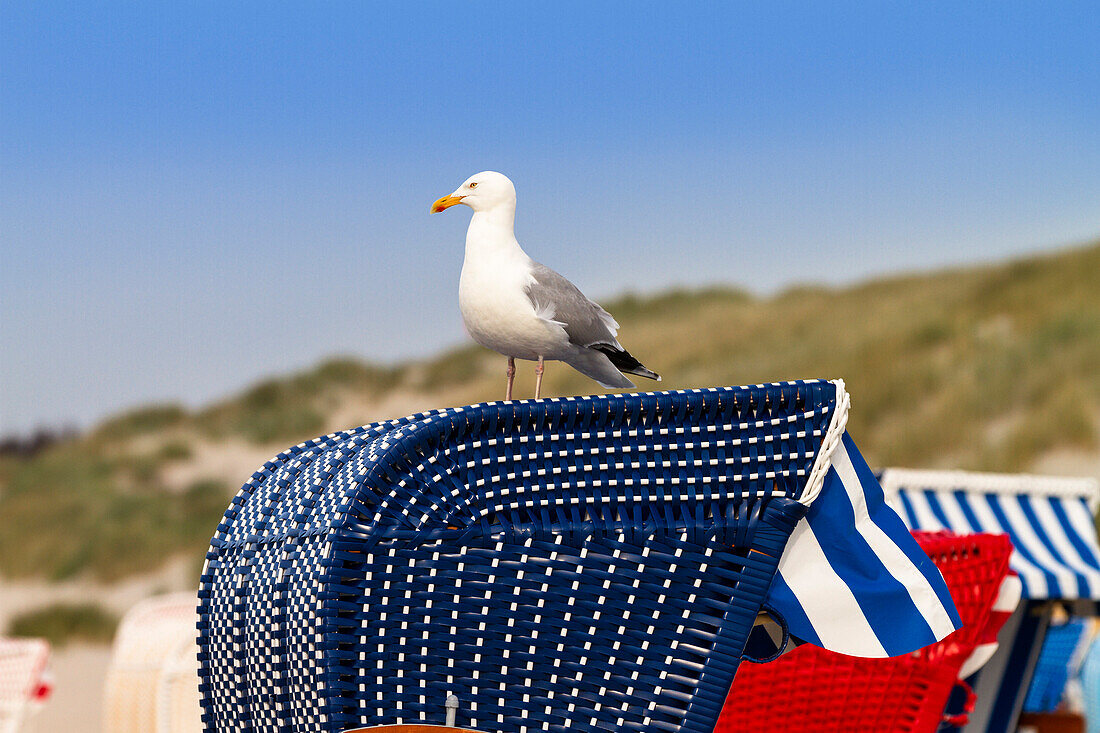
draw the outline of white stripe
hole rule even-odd
[[[1095,562],[1100,562],[1100,549],[1097,545],[1096,538],[1096,531],[1090,509],[1079,499],[1065,499],[1060,501],[1073,529],[1092,552],[1094,558],[1085,558],[1086,562],[1091,559]],[[1092,598],[1095,600],[1099,598],[1094,588]]]
[[[803,519],[796,526],[782,556],[778,571],[803,609],[824,648],[855,656],[887,657],[885,650],[875,634],[851,590],[833,570],[807,521]]]
[[[904,586],[917,609],[928,624],[938,642],[956,629],[947,611],[927,579],[897,544],[870,518],[863,487],[856,472],[846,445],[844,449],[834,453],[833,467],[840,478],[854,510],[856,528],[878,558],[886,567],[889,573]]]
[[[1019,539],[1025,546],[1039,565],[1055,575],[1061,592],[1060,597],[1068,599],[1079,598],[1079,593],[1076,574],[1051,554],[1044,544],[1024,512],[1017,498],[1009,496],[999,496],[1002,509]]]
[[[1015,548],[1010,558],[1010,567],[1023,577],[1029,590],[1029,598],[1039,599],[1051,597],[1048,581],[1043,572],[1020,554]],[[987,499],[984,495],[970,494],[968,497],[970,506],[978,521],[983,532],[1004,533],[1009,533],[1009,529],[1001,526],[989,505]]]
[[[909,517],[904,505],[899,502],[896,506],[891,503],[891,506],[897,513],[908,531],[913,532],[913,524]]]
[[[1050,501],[1062,501],[1058,499],[1047,500],[1041,498],[1031,501],[1032,506],[1045,534],[1058,551],[1064,563],[1085,578],[1086,585],[1089,590],[1089,596],[1095,598],[1100,587],[1100,572],[1086,563],[1082,558],[1066,534],[1066,529],[1059,520],[1052,508]]]
[[[888,493],[884,492],[886,502],[898,515],[908,530],[912,532],[915,527],[914,521],[910,516],[910,509],[902,499],[901,492]]]

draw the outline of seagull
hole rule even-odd
[[[516,359],[536,361],[535,398],[540,398],[545,359],[563,361],[609,390],[635,387],[624,373],[661,381],[661,377],[633,357],[617,340],[618,323],[608,312],[582,294],[578,288],[560,274],[528,257],[514,236],[516,194],[513,182],[501,173],[486,171],[471,176],[451,194],[435,201],[430,210],[435,214],[460,203],[474,210],[466,237],[465,255],[459,283],[459,306],[466,328],[476,342],[507,357],[506,401],[512,399]]]

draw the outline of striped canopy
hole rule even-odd
[[[1030,599],[1081,599],[1100,600],[1100,549],[1093,520],[1100,497],[1100,487],[1091,479],[974,473],[970,472],[886,469],[880,478],[887,497],[910,529],[930,530],[947,529],[957,532],[1007,533],[1016,547],[1010,565],[1019,575],[1023,588],[1023,597]]]

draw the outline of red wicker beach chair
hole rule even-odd
[[[944,708],[964,664],[979,646],[986,644],[1006,618],[992,611],[1007,573],[1012,546],[1006,535],[913,532],[915,537],[943,574],[965,626],[939,642],[906,656],[877,659],[844,656],[807,644],[767,664],[745,663],[740,666],[716,728],[716,733],[745,733],[753,731],[811,733],[815,731],[935,731],[944,717]]]

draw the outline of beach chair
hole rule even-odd
[[[117,629],[105,681],[103,729],[105,733],[196,733],[202,730],[201,715],[197,702],[197,650],[196,645],[197,599],[195,593],[175,593],[149,598],[135,605],[125,614]]]
[[[49,655],[49,645],[44,639],[0,637],[0,733],[17,733],[28,716],[49,697],[51,689],[47,676],[47,666]]]
[[[999,597],[1007,591],[1011,607],[1019,600],[1019,588],[1003,590],[1013,547],[1006,535],[931,533],[917,532],[915,538],[943,573],[964,625],[943,640],[906,655],[878,659],[847,656],[806,644],[768,664],[747,664],[740,666],[715,733],[752,733],[860,731],[905,733],[936,730],[945,720],[944,708],[958,680],[974,670],[964,670],[976,649],[989,644],[1006,617],[992,614]],[[965,716],[956,716],[947,721],[953,724],[965,723]]]
[[[945,529],[960,533],[981,532],[1009,534],[1015,549],[1009,564],[1022,582],[1022,600],[1003,628],[1000,648],[970,682],[979,697],[968,730],[981,730],[990,733],[1014,733],[1048,626],[1053,619],[1055,607],[1066,607],[1076,616],[1095,616],[1100,595],[1100,550],[1093,518],[1100,507],[1100,484],[1093,478],[887,468],[880,477],[888,500],[910,528],[931,531]]]
[[[1024,712],[1038,713],[1053,712],[1058,708],[1071,673],[1072,661],[1086,634],[1086,622],[1081,619],[1069,619],[1063,623],[1050,625],[1043,642],[1032,680],[1026,695],[1023,708]]]
[[[156,691],[156,733],[203,733],[204,727],[201,720],[201,704],[199,695],[198,660],[199,649],[195,639],[197,633],[192,627],[190,639],[179,641],[164,660]],[[192,621],[196,620],[197,616],[192,616]]]
[[[1087,733],[1100,733],[1100,636],[1096,635],[1095,622],[1093,626],[1091,640],[1081,668],[1080,676],[1083,696],[1083,704],[1087,725]]]
[[[211,732],[286,729],[334,732],[385,725],[445,725],[451,696],[459,702],[453,724],[462,729],[508,733],[539,730],[711,732],[794,529],[825,488],[848,501],[830,456],[855,452],[844,433],[848,399],[841,382],[811,381],[747,387],[493,403],[430,412],[341,432],[295,446],[264,465],[238,493],[212,540],[200,586],[200,679],[204,721]],[[808,596],[793,569],[769,612],[798,616]]]

